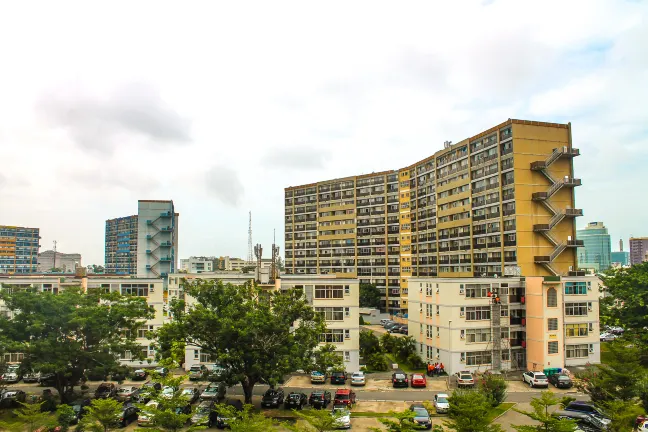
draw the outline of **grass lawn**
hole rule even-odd
[[[398,364],[399,368],[405,372],[408,373],[423,373],[427,372],[425,367],[419,368],[413,368],[410,364],[406,363],[398,362],[400,361],[395,360],[394,356],[390,354],[385,354],[387,360],[390,365],[394,363]]]
[[[610,353],[606,342],[601,342],[600,345],[600,351],[601,351],[600,355],[601,363],[604,364],[608,364],[610,359]]]
[[[497,417],[501,415],[510,409],[516,404],[514,403],[508,402],[504,402],[498,406],[494,408],[489,412],[488,419],[491,422]]]

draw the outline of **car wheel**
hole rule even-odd
[[[528,383],[530,388],[533,388],[533,384],[530,380]]]

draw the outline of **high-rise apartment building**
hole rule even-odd
[[[137,263],[137,276],[144,278],[164,277],[178,269],[178,257],[177,253],[178,241],[178,224],[179,214],[175,212],[173,201],[169,200],[139,200],[138,204]]]
[[[135,215],[107,220],[105,224],[105,272],[108,274],[116,274],[137,275],[137,269],[138,226],[138,216]]]
[[[629,241],[630,245],[630,265],[640,264],[641,263],[648,260],[647,253],[648,255],[648,237],[636,237],[638,238],[631,237]]]
[[[571,125],[518,120],[510,120],[455,144],[446,141],[443,149],[425,159],[401,169],[324,181],[285,189],[285,267],[288,274],[335,274],[339,277],[358,277],[361,283],[374,283],[385,293],[385,307],[406,312],[409,277],[439,277],[450,278],[491,277],[504,275],[547,276],[566,275],[576,270],[575,248],[583,243],[576,240],[575,217],[582,215],[582,210],[575,208],[573,189],[582,183],[573,176],[573,157],[580,155],[571,143]]]
[[[578,267],[582,269],[592,269],[597,272],[604,271],[610,268],[611,264],[611,239],[608,230],[602,222],[590,222],[585,228],[577,231],[577,239],[583,242],[583,246],[577,249]]]
[[[39,228],[31,228],[0,225],[0,274],[23,274],[36,273],[38,270],[38,257],[40,245],[40,241]]]

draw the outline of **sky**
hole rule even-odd
[[[572,123],[574,144],[582,153],[575,161],[575,173],[584,183],[576,192],[576,203],[585,213],[577,225],[603,220],[611,233],[614,251],[619,239],[648,234],[648,202],[643,191],[648,179],[648,3],[635,1],[385,1],[199,1],[77,2],[63,1],[0,2],[0,224],[41,228],[41,252],[58,240],[58,251],[82,254],[84,264],[103,264],[105,220],[137,213],[137,199],[172,199],[180,216],[179,255],[247,256],[248,211],[252,211],[253,241],[269,252],[274,230],[283,255],[284,187],[404,167],[441,149],[445,140],[457,142],[511,118]]]

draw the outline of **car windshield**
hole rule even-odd
[[[395,378],[398,379],[404,379],[406,378],[404,374],[395,374]]]
[[[194,390],[190,388],[186,388],[188,389],[184,389],[182,393],[184,395],[189,395],[193,394]]]
[[[557,379],[560,381],[568,381],[571,379],[567,376],[562,375],[557,377]]]
[[[471,375],[467,375],[463,374],[459,377],[464,380],[468,380],[472,379],[472,376]]]
[[[423,376],[421,375],[413,375],[413,377],[411,378],[416,379],[423,379]]]
[[[350,394],[338,394],[337,396],[336,394],[336,399],[341,400],[348,400],[350,396],[348,395]]]
[[[322,394],[312,394],[311,397],[315,399],[321,399],[325,396]]]
[[[289,397],[291,399],[299,399],[300,397],[300,395],[298,394],[290,394]]]
[[[414,407],[413,410],[417,417],[427,417],[428,415],[428,413],[426,409],[422,407]]]
[[[355,378],[361,378],[365,376],[361,373],[355,373],[351,376]]]
[[[437,403],[448,403],[448,400],[444,397],[438,397],[437,399]]]
[[[265,394],[266,397],[273,397],[277,396],[278,393],[277,392],[272,390],[268,390]]]
[[[343,407],[334,407],[333,412],[345,416],[343,415],[348,415],[349,412],[347,408]]]
[[[323,375],[323,373],[318,371],[314,371],[310,374],[312,375],[319,376]]]

